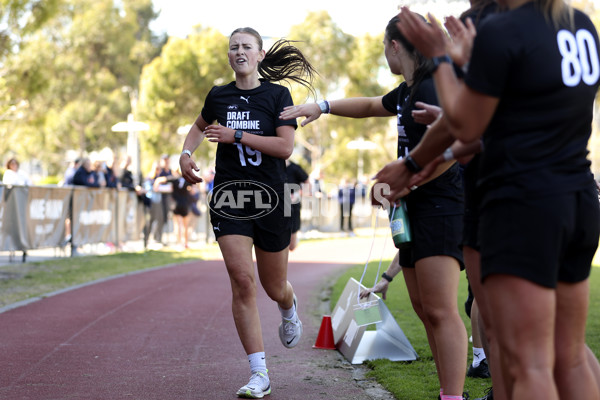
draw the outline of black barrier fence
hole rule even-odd
[[[65,187],[49,186],[5,186],[0,184],[0,251],[23,251],[25,261],[25,252],[36,249],[64,247],[67,234],[67,220],[70,226],[71,244],[75,247],[111,242],[116,245],[144,239],[145,227],[149,234],[150,211],[138,200],[136,193],[123,189],[105,189],[76,186]],[[302,195],[301,231],[311,238],[311,232],[340,232],[340,207],[337,197],[337,188],[319,197]],[[352,213],[354,228],[373,226],[373,209],[367,196],[358,196]],[[202,215],[194,220],[192,229],[208,243],[214,239],[210,225],[206,197],[197,203]],[[377,227],[384,227],[388,222],[386,213],[378,214]],[[169,218],[165,223],[166,232],[172,232]]]
[[[144,205],[139,202],[136,194],[127,190],[107,189],[99,189],[83,187],[6,186],[0,185],[0,251],[25,251],[36,249],[62,246],[65,239],[67,219],[70,221],[71,233],[71,241],[74,246],[108,242],[119,243],[142,238],[145,220]]]

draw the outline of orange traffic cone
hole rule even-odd
[[[328,349],[335,350],[336,348],[334,341],[332,324],[331,320],[331,316],[325,315],[322,320],[322,323],[318,335],[317,339],[313,348],[320,349]]]

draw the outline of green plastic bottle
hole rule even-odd
[[[412,239],[408,215],[404,201],[398,201],[397,203],[391,206],[389,211],[390,225],[393,241],[396,248],[401,249],[410,245]]]

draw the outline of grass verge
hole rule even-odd
[[[371,369],[368,375],[374,378],[398,399],[423,400],[430,400],[436,398],[439,393],[439,384],[434,362],[429,347],[423,325],[412,308],[401,273],[390,285],[387,294],[386,304],[419,356],[418,360],[411,362],[394,362],[384,359],[365,362]],[[600,270],[594,267],[590,279],[590,302],[587,329],[587,343],[597,356],[600,354],[600,289]],[[348,269],[333,286],[331,296],[331,307],[334,307],[349,279],[353,278],[359,281],[363,271],[364,265]],[[491,386],[491,379],[479,379],[466,377],[464,390],[469,392],[471,399],[482,397],[486,388]],[[464,310],[464,303],[467,297],[467,281],[464,272],[461,277],[457,300],[460,313],[470,337],[471,327],[470,321]],[[369,264],[368,270],[363,280],[363,284],[368,287],[372,286],[377,270],[378,261]],[[472,361],[471,345],[469,345],[468,361]],[[391,259],[381,265],[386,268]],[[374,329],[373,325],[368,329]],[[465,364],[465,375],[467,369]]]
[[[9,265],[0,267],[0,307],[37,297],[66,288],[108,277],[175,263],[218,257],[220,253],[217,244],[198,250],[192,248],[182,252],[168,251],[149,251],[141,253],[120,253],[98,256],[87,256],[68,258],[58,258],[40,262]]]

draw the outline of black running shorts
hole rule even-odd
[[[482,280],[493,274],[507,274],[514,275],[546,287],[555,288],[558,281],[573,283],[579,282],[588,278],[600,235],[600,213],[596,187],[592,187],[582,191],[540,198],[513,200],[499,200],[491,201],[482,208],[480,216],[480,229],[482,264]]]
[[[411,225],[412,241],[411,245],[405,249],[401,249],[399,257],[400,265],[404,268],[414,268],[416,261],[427,257],[436,256],[449,256],[455,258],[459,263],[461,270],[464,270],[464,264],[461,244],[463,225],[463,215],[455,215],[453,216],[443,216],[412,218],[410,221]]]
[[[216,239],[222,236],[234,234],[247,236],[253,238],[255,246],[265,251],[272,252],[278,252],[283,250],[290,245],[291,231],[291,217],[284,216],[283,205],[282,205],[266,215],[256,218],[243,218],[237,219],[223,216],[210,209],[210,216],[211,222]]]

